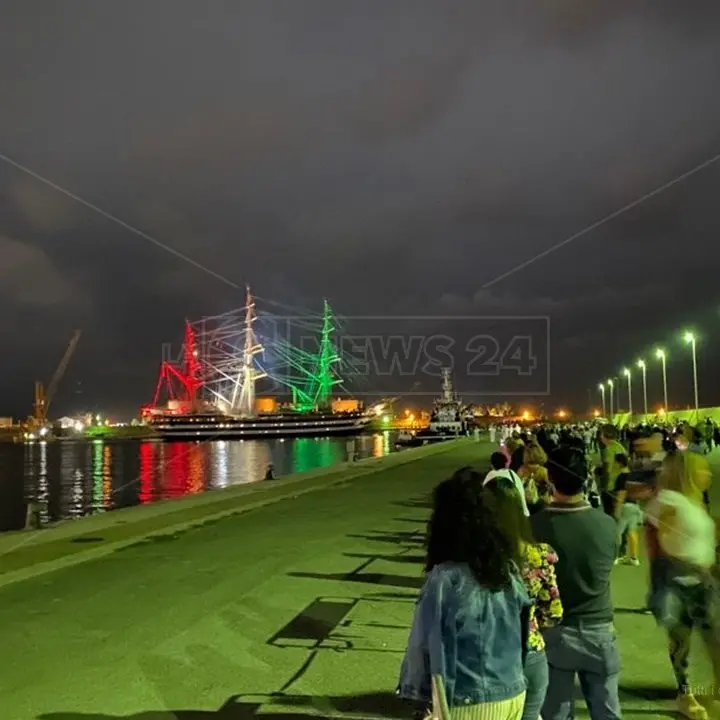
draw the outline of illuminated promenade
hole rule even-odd
[[[463,464],[486,465],[489,446],[463,441],[451,446],[421,449],[377,462],[347,481],[338,472],[265,491],[285,498],[269,505],[180,533],[178,510],[153,510],[136,522],[131,511],[107,515],[105,530],[97,520],[78,521],[66,535],[63,548],[75,537],[85,537],[84,549],[107,541],[108,533],[124,533],[123,548],[99,558],[0,587],[0,623],[3,639],[3,668],[0,674],[1,717],[6,720],[107,718],[118,717],[140,720],[267,717],[271,720],[310,717],[403,717],[392,695],[421,571],[418,547],[427,513],[423,498],[436,482]],[[621,566],[615,576],[618,627],[625,664],[622,697],[626,718],[660,718],[670,696],[671,678],[662,638],[650,617],[634,612],[642,605],[646,570]],[[133,532],[141,534],[153,515],[155,524],[173,534],[127,546]],[[701,684],[708,676],[704,662],[693,680]],[[199,513],[197,501],[173,506]],[[11,553],[0,557],[13,563],[16,572],[22,563]],[[303,483],[315,483],[314,491],[300,494]],[[38,570],[38,555],[24,558]]]

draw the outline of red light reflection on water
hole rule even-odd
[[[140,465],[139,472],[140,479],[139,498],[141,504],[202,492],[205,488],[203,449],[201,445],[181,443],[170,443],[159,446],[155,443],[141,443],[139,454]]]
[[[199,445],[192,445],[188,452],[187,475],[187,494],[195,494],[201,492],[205,489],[205,481],[203,469],[204,468],[203,459],[203,446]]]
[[[103,507],[106,509],[112,509],[113,505],[112,474],[112,450],[110,446],[106,444],[103,449],[103,469],[102,473],[103,481],[102,487],[103,503]]]
[[[140,479],[139,500],[142,505],[154,501],[154,483],[155,447],[153,443],[143,442],[140,446],[140,466],[139,473]]]
[[[161,469],[162,476],[161,485],[161,492],[162,498],[173,498],[185,495],[187,486],[188,464],[188,453],[183,444],[177,443],[170,443],[166,448],[167,461]]]

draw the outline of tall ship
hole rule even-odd
[[[182,361],[178,363],[163,360],[152,404],[142,407],[142,417],[165,440],[244,439],[295,437],[348,436],[363,433],[374,417],[357,401],[351,398],[333,398],[333,389],[342,383],[339,372],[342,359],[334,342],[335,323],[330,305],[325,301],[320,327],[313,330],[317,352],[310,352],[294,346],[289,338],[276,335],[267,350],[254,329],[258,318],[255,301],[248,288],[239,326],[236,313],[204,319],[196,324],[186,322]],[[264,379],[279,388],[287,398],[284,402],[272,397],[257,397],[256,384]]]

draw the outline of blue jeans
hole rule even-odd
[[[526,657],[524,665],[524,672],[527,683],[526,695],[522,718],[521,720],[539,720],[545,698],[549,680],[547,658],[544,651],[536,651],[530,650]]]
[[[618,720],[622,717],[618,693],[618,682],[620,662],[613,623],[577,626],[559,626],[545,631],[546,651],[549,668],[549,684],[542,712],[543,720],[571,720],[575,717],[574,698],[575,675],[579,676],[580,683],[591,720]]]

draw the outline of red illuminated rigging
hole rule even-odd
[[[202,363],[199,357],[195,332],[189,322],[186,322],[184,345],[184,354],[182,367],[178,367],[166,360],[162,363],[159,376],[154,395],[152,405],[144,410],[149,411],[160,406],[164,394],[166,401],[180,401],[191,408],[196,407],[198,392],[204,383],[202,376]]]

